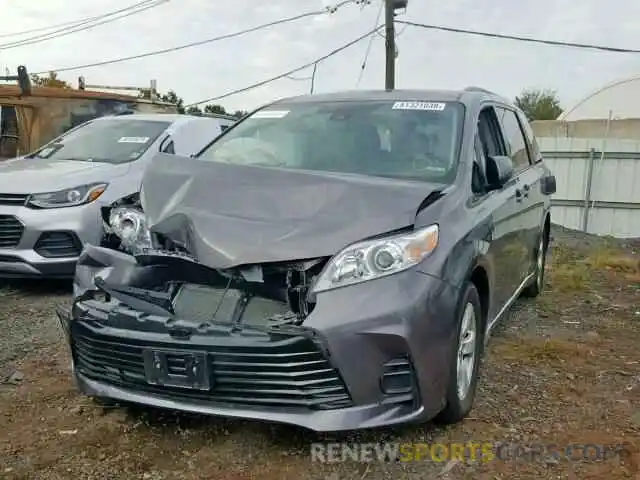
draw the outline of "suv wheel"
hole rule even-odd
[[[483,338],[482,326],[483,326],[481,305],[479,295],[473,283],[467,283],[463,293],[457,318],[457,327],[456,334],[453,344],[453,353],[450,366],[449,379],[446,396],[446,407],[434,418],[434,422],[444,424],[452,424],[461,421],[471,409],[475,397]]]
[[[546,259],[546,255],[548,248],[547,238],[544,232],[542,232],[536,253],[535,277],[533,282],[522,291],[522,296],[528,298],[533,298],[538,296],[542,292],[544,285],[544,278]]]

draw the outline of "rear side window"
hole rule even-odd
[[[533,163],[538,162],[541,158],[541,152],[534,133],[529,123],[524,114],[518,112],[518,117],[528,143],[530,151],[530,156]]]
[[[499,107],[495,109],[500,122],[507,145],[507,151],[513,162],[516,171],[526,169],[530,164],[527,143],[521,126],[517,116],[514,111]]]
[[[162,152],[170,154],[175,154],[175,149],[173,140],[170,140],[168,144],[163,148]]]

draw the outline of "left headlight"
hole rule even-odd
[[[35,208],[57,208],[77,206],[93,202],[103,194],[109,184],[106,183],[99,183],[95,184],[84,185],[68,189],[52,192],[32,194],[28,199],[26,205]]]
[[[349,246],[332,258],[323,270],[313,287],[313,292],[320,292],[367,281],[386,276],[411,268],[419,263],[434,251],[438,244],[439,238],[439,230],[437,225],[432,225],[414,232],[361,242]]]
[[[109,215],[109,225],[114,234],[120,239],[121,247],[132,253],[148,248],[151,248],[152,244],[150,231],[147,225],[145,214],[140,209],[123,206],[112,208]]]

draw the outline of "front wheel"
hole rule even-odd
[[[434,422],[444,424],[452,424],[461,421],[470,411],[474,401],[478,376],[483,337],[482,326],[482,311],[479,294],[473,283],[468,283],[463,290],[462,300],[457,319],[457,334],[453,343],[454,351],[450,365],[449,380],[446,396],[446,407],[435,417]]]

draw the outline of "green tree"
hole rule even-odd
[[[72,88],[72,86],[67,82],[59,79],[57,73],[51,70],[47,76],[40,76],[36,74],[31,74],[31,81],[33,85],[40,87],[68,88]]]
[[[202,111],[198,106],[189,106],[191,107],[187,107],[185,113],[189,115],[202,115],[203,112]]]
[[[164,102],[173,104],[177,106],[178,113],[183,114],[185,113],[184,103],[182,98],[178,97],[175,91],[170,90],[165,94],[159,96],[160,100]]]
[[[558,96],[554,90],[526,89],[515,99],[515,103],[525,114],[529,121],[540,120],[554,120],[558,118],[563,111]]]
[[[204,107],[204,113],[212,114],[216,114],[227,115],[235,117],[239,119],[246,115],[249,112],[242,110],[238,110],[234,112],[227,111],[224,106],[216,104],[209,104]]]
[[[204,107],[204,113],[212,114],[227,115],[228,113],[225,108],[221,105],[213,104],[209,104]]]
[[[186,107],[185,108],[183,99],[177,95],[177,93],[173,90],[169,90],[166,94],[159,95],[159,99],[164,102],[170,103],[176,105],[179,113],[193,115],[212,114],[231,115],[240,118],[248,113],[245,111],[239,110],[233,113],[227,111],[224,106],[216,104],[211,104],[205,105],[202,109],[197,105]],[[150,98],[150,93],[147,89],[142,91],[142,98]]]

